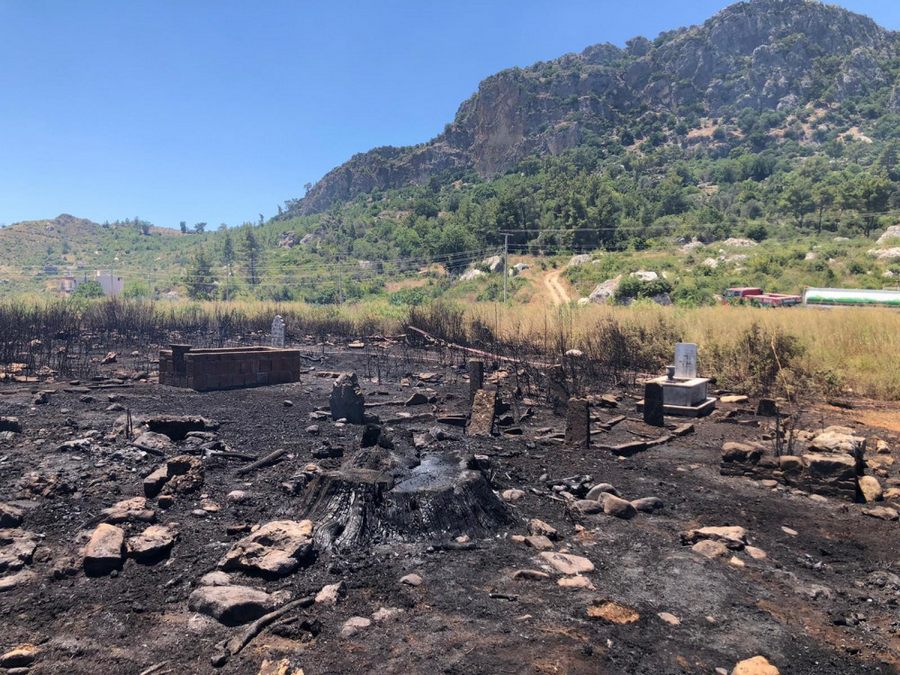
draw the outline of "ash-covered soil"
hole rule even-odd
[[[739,661],[761,654],[782,673],[893,673],[900,662],[899,523],[865,516],[861,505],[719,473],[720,447],[725,440],[760,440],[772,422],[729,404],[695,423],[695,432],[623,459],[597,447],[576,450],[548,437],[566,426],[535,393],[514,397],[514,377],[500,377],[501,393],[523,435],[468,439],[464,430],[427,417],[468,412],[468,384],[460,368],[427,364],[434,377],[419,380],[418,371],[377,382],[364,376],[363,356],[330,354],[295,384],[202,394],[146,382],[6,383],[0,391],[0,415],[18,417],[23,430],[0,439],[0,500],[21,512],[21,524],[2,531],[35,535],[32,555],[4,557],[0,595],[0,652],[34,644],[22,661],[30,673],[257,673],[264,660],[313,674],[347,672],[564,673],[728,673]],[[316,548],[293,572],[276,579],[229,571],[232,583],[267,591],[275,605],[316,595],[325,585],[343,583],[335,602],[304,603],[279,617],[218,668],[211,664],[226,642],[251,624],[230,627],[189,607],[189,597],[234,544],[260,523],[304,520],[304,482],[317,471],[334,470],[359,447],[363,426],[313,418],[327,402],[334,380],[318,371],[358,372],[370,414],[379,415],[398,455],[407,457],[458,456],[483,471],[498,499],[505,491],[513,524],[489,533],[448,532],[445,538],[376,536],[359,547]],[[130,557],[112,574],[85,575],[81,551],[108,506],[144,494],[142,480],[166,458],[134,448],[121,431],[122,409],[130,409],[137,428],[143,416],[200,415],[219,424],[214,436],[176,441],[163,455],[193,454],[204,461],[203,483],[194,492],[175,492],[167,509],[148,499],[156,523],[178,533],[174,546],[156,562],[142,564]],[[626,501],[656,496],[663,508],[629,518],[579,513],[566,498],[597,483],[610,483]],[[640,420],[626,391],[616,408],[594,407],[597,423],[623,415],[626,419],[594,435],[594,446],[660,436]],[[562,574],[522,539],[535,517],[559,531],[551,550],[586,558],[594,568],[576,576]],[[708,558],[683,541],[681,532],[708,526],[740,526],[749,545]],[[854,423],[849,415],[832,410],[805,414],[805,428]],[[262,457],[280,448],[288,451],[275,464],[238,475],[250,460],[216,452]],[[900,442],[887,431],[857,426],[856,433],[888,441],[895,459]],[[149,526],[145,519],[115,523],[130,538]],[[326,444],[344,449],[344,458],[317,458]],[[435,400],[421,405],[403,405],[415,391]],[[883,487],[897,486],[897,472],[890,463]],[[46,403],[33,404],[37,391],[50,391]]]

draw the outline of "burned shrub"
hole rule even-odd
[[[707,357],[714,366],[720,383],[751,395],[764,396],[783,396],[794,398],[797,388],[809,379],[800,362],[805,350],[799,339],[777,328],[764,327],[755,322],[739,335],[735,342],[725,343],[714,342],[709,345]]]

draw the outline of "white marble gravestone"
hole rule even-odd
[[[283,319],[280,315],[276,315],[272,323],[271,332],[271,346],[277,348],[284,348],[285,344],[285,323]]]
[[[693,343],[677,343],[675,347],[675,379],[694,379],[697,375],[697,345]]]

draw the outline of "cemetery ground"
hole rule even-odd
[[[0,384],[0,520],[0,666],[16,673],[308,673],[364,672],[533,673],[892,673],[900,663],[900,577],[897,537],[900,431],[876,425],[890,405],[856,401],[843,408],[811,403],[797,420],[799,455],[819,430],[839,424],[838,439],[865,437],[864,474],[877,480],[882,493],[875,504],[822,493],[775,479],[722,475],[723,445],[729,441],[768,451],[774,444],[774,418],[756,416],[756,399],[723,398],[712,415],[695,420],[666,418],[667,428],[648,427],[634,408],[640,389],[588,385],[592,433],[589,448],[565,443],[566,413],[554,414],[543,379],[523,383],[514,365],[486,362],[485,386],[497,385],[502,404],[491,436],[468,436],[469,386],[464,358],[451,352],[387,353],[376,363],[359,349],[336,346],[327,350],[307,348],[299,383],[202,393],[157,384],[153,370],[139,374],[119,362],[101,366],[98,377],[77,382],[56,378]],[[335,421],[328,404],[340,372],[356,372],[369,425]],[[474,500],[466,512],[455,513],[456,497]],[[398,489],[419,478],[421,492]],[[344,377],[351,408],[356,386]]]

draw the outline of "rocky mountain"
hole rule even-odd
[[[382,147],[357,155],[322,178],[303,198],[289,201],[285,217],[322,212],[334,204],[369,192],[425,183],[434,178],[449,179],[473,172],[485,179],[507,171],[529,156],[553,155],[578,146],[617,139],[624,145],[634,142],[631,131],[649,117],[665,120],[666,128],[701,129],[705,120],[733,121],[743,110],[792,110],[811,105],[820,108],[847,104],[862,120],[900,109],[897,75],[900,52],[900,34],[883,29],[867,17],[812,0],[751,0],[730,6],[700,25],[664,33],[653,40],[637,36],[623,48],[606,43],[526,68],[508,69],[484,80],[475,94],[461,105],[452,123],[432,141],[412,147]]]

